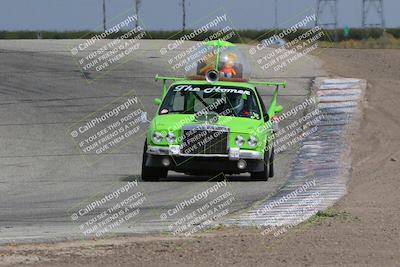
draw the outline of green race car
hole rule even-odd
[[[142,167],[142,180],[147,181],[154,181],[167,176],[168,170],[190,174],[211,174],[220,173],[233,174],[249,172],[253,180],[266,180],[273,175],[273,163],[274,153],[272,144],[274,127],[272,118],[283,109],[278,103],[278,87],[287,85],[283,82],[253,82],[243,77],[243,67],[237,61],[238,50],[233,53],[234,44],[218,40],[207,43],[213,50],[214,57],[207,57],[213,63],[207,67],[206,60],[200,61],[197,65],[196,74],[185,78],[156,76],[156,80],[163,80],[163,90],[162,99],[154,99],[159,108],[156,115],[150,123],[144,147]],[[276,87],[269,106],[265,106],[255,85]],[[171,85],[167,87],[167,81],[172,81]],[[235,61],[227,64],[227,60]]]

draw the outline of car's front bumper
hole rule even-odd
[[[256,151],[234,149],[230,149],[229,154],[213,154],[185,155],[180,154],[178,149],[173,146],[171,151],[170,147],[153,146],[149,146],[147,150],[148,155],[145,164],[148,167],[159,167],[180,172],[195,172],[199,173],[222,172],[232,173],[257,172],[264,170],[264,163],[263,156],[260,152]],[[239,168],[239,161],[245,162],[245,168]]]
[[[257,151],[253,150],[247,150],[236,148],[230,148],[229,153],[225,154],[182,154],[178,145],[173,145],[169,146],[148,146],[147,151],[148,155],[163,155],[161,156],[167,155],[175,157],[203,157],[207,158],[214,157],[223,158],[227,158],[231,160],[248,159],[256,159],[260,160],[263,159],[263,154]]]

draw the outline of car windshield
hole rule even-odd
[[[212,113],[216,113],[220,115],[227,116],[246,117],[254,119],[260,119],[261,117],[260,110],[258,106],[254,92],[248,89],[233,86],[199,85],[177,85],[169,90],[160,108],[159,113],[161,115],[175,113],[185,114]]]

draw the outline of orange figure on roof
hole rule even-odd
[[[224,62],[223,67],[222,67],[220,72],[222,77],[231,78],[235,77],[237,74],[237,73],[234,67],[237,60],[237,58],[236,54],[232,53],[228,53],[230,54],[227,54],[226,59]]]

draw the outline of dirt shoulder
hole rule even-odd
[[[319,56],[325,63],[325,68],[333,75],[362,78],[368,80],[369,84],[367,88],[363,119],[360,130],[353,136],[353,171],[348,194],[334,206],[336,215],[303,224],[278,237],[264,236],[256,229],[244,229],[232,228],[215,231],[191,238],[174,238],[166,236],[127,237],[95,241],[75,242],[53,244],[23,245],[0,247],[0,264],[29,263],[39,266],[186,266],[329,266],[337,265],[356,266],[400,266],[400,225],[400,196],[398,192],[400,185],[400,50],[357,50],[325,49]]]

